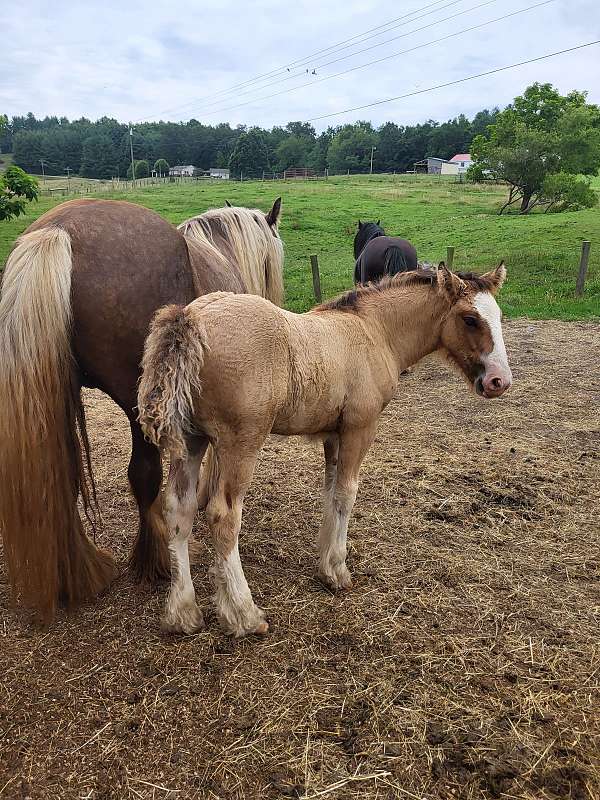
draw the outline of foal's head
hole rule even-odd
[[[475,275],[471,273],[451,273],[442,262],[437,273],[438,288],[449,296],[451,303],[450,310],[442,326],[441,337],[442,348],[450,361],[457,365],[478,394],[486,398],[500,397],[512,384],[512,376],[503,339],[501,323],[502,315],[495,298],[506,277],[506,269],[502,261],[496,269],[483,275]]]

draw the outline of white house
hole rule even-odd
[[[472,163],[472,159],[469,153],[462,154],[458,154],[454,156],[450,159],[450,163],[456,164],[458,168],[458,174],[465,173]]]
[[[169,168],[169,176],[179,177],[184,176],[192,177],[196,168],[192,165],[181,165]]]
[[[230,176],[229,169],[210,168],[209,173],[210,177],[220,179],[229,180]]]

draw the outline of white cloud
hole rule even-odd
[[[97,118],[108,114],[124,121],[143,118],[198,119],[212,124],[222,121],[270,126],[298,119],[306,119],[428,87],[600,38],[600,4],[595,0],[560,0],[488,26],[433,44],[428,42],[530,5],[536,0],[492,0],[484,7],[468,12],[479,0],[439,0],[436,11],[422,0],[413,0],[400,7],[397,3],[356,0],[286,4],[269,0],[251,2],[174,0],[152,6],[139,0],[78,2],[59,0],[52,5],[37,0],[3,10],[3,53],[0,80],[0,111],[11,116],[31,111],[37,115]],[[408,124],[430,118],[443,120],[462,112],[471,116],[483,107],[503,106],[533,81],[551,82],[561,90],[588,89],[590,101],[600,102],[600,45],[502,73],[318,122],[318,128],[362,117],[379,124],[389,119]],[[429,11],[435,12],[340,52],[316,55],[300,68],[280,69],[269,79],[229,92],[223,91],[413,11],[417,17]],[[422,44],[426,46],[336,78],[323,81],[326,76]],[[378,47],[326,67],[323,63],[374,44]],[[265,97],[308,81],[311,85],[273,97]],[[461,12],[455,19],[432,25],[436,20]],[[410,34],[415,28],[430,24],[430,28]],[[380,42],[409,33],[393,42]]]

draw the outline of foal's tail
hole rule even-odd
[[[84,533],[76,502],[80,491],[88,518],[96,503],[83,410],[71,346],[71,241],[68,233],[59,227],[47,227],[23,235],[10,255],[5,268],[0,305],[0,529],[12,592],[49,621],[59,600],[71,606],[91,598],[105,588],[115,574],[112,558],[96,548]]]
[[[187,452],[186,435],[193,431],[193,395],[200,392],[200,377],[207,345],[203,326],[193,318],[192,306],[185,307],[172,305],[158,311],[153,321],[146,341],[142,363],[143,370],[138,392],[139,421],[146,438],[160,448],[168,450],[173,458],[184,458]]]
[[[398,273],[408,271],[410,268],[406,260],[404,253],[400,247],[391,245],[387,250],[385,255],[384,274],[390,275],[394,275]]]

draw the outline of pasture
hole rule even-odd
[[[269,208],[275,196],[283,195],[282,237],[286,245],[286,306],[297,311],[306,310],[314,303],[309,262],[311,253],[319,256],[324,297],[330,297],[351,285],[353,238],[358,218],[381,220],[387,232],[410,239],[416,246],[421,260],[438,261],[445,258],[447,245],[456,246],[455,267],[484,271],[505,258],[510,276],[503,292],[503,308],[506,316],[545,319],[590,319],[600,317],[600,214],[598,209],[564,214],[535,214],[530,217],[496,215],[506,190],[497,186],[475,186],[433,176],[380,176],[335,177],[327,181],[249,182],[208,182],[152,186],[136,191],[92,195],[126,199],[147,206],[175,224],[228,200],[235,204]],[[65,198],[44,197],[22,218],[0,226],[0,264],[4,263],[14,238],[35,218]],[[582,239],[593,241],[585,296],[579,300],[573,296]]]
[[[5,579],[0,571],[0,729],[0,798],[73,798],[377,798],[597,798],[600,794],[599,578],[600,480],[597,382],[589,380],[600,360],[598,327],[590,323],[507,322],[506,337],[516,382],[504,399],[485,402],[470,394],[462,381],[432,360],[402,379],[397,398],[384,413],[375,443],[366,460],[350,535],[349,563],[356,586],[334,597],[314,579],[320,505],[321,455],[300,441],[274,439],[266,446],[247,499],[241,546],[248,581],[271,623],[269,636],[235,641],[223,634],[209,611],[206,630],[191,637],[165,637],[157,627],[165,591],[133,586],[124,568],[137,520],[125,480],[130,432],[123,416],[99,393],[87,392],[88,418],[104,523],[99,542],[119,555],[123,573],[105,598],[41,631],[11,610]],[[206,573],[213,557],[201,515],[195,529],[200,546],[199,565],[193,570],[198,598],[206,613],[212,590]]]
[[[321,507],[322,454],[302,440],[270,438],[245,501],[240,551],[250,586],[271,623],[268,636],[235,640],[220,631],[211,606],[212,586],[207,574],[213,555],[202,513],[196,518],[197,561],[191,572],[208,627],[192,636],[164,636],[157,625],[167,587],[135,586],[125,566],[137,525],[137,513],[126,482],[131,435],[125,417],[99,391],[84,392],[103,525],[96,541],[118,556],[120,577],[100,600],[41,629],[21,610],[13,610],[0,551],[0,800],[126,800],[168,798],[257,800],[283,798],[461,800],[501,798],[595,800],[600,796],[600,606],[600,432],[598,370],[600,359],[600,228],[598,212],[499,218],[493,214],[502,190],[423,178],[377,176],[297,183],[199,184],[150,188],[125,195],[176,222],[226,201],[268,209],[276,195],[284,196],[282,236],[286,246],[286,305],[299,311],[313,304],[309,255],[319,255],[325,297],[351,285],[353,236],[357,218],[380,219],[388,230],[414,240],[422,260],[441,260],[449,243],[456,247],[455,267],[483,270],[505,258],[510,276],[500,295],[514,385],[503,399],[485,402],[432,356],[402,378],[395,398],[382,415],[376,440],[365,461],[349,536],[353,589],[333,595],[315,579],[317,533]],[[0,226],[0,265],[16,235],[57,200],[44,197],[25,218]],[[592,256],[585,298],[573,298],[580,239],[592,239]]]

